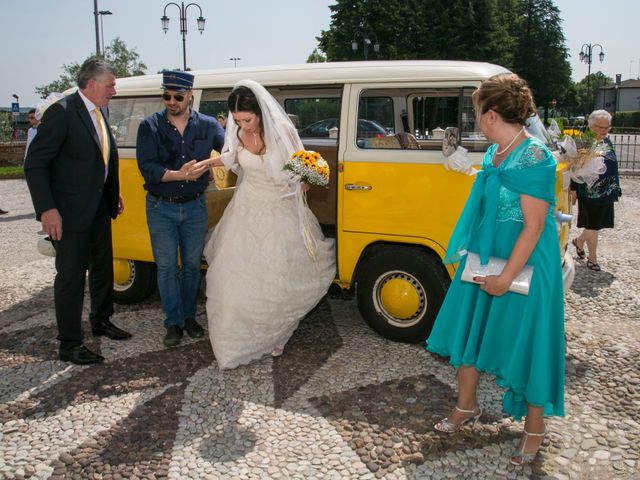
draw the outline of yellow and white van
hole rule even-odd
[[[488,144],[475,125],[470,94],[488,77],[506,71],[503,67],[484,63],[448,61],[370,61],[195,71],[194,109],[213,116],[226,110],[226,100],[235,82],[247,78],[263,84],[291,116],[307,149],[318,151],[332,168],[329,189],[313,188],[307,197],[326,234],[337,239],[337,284],[344,289],[355,290],[359,309],[365,321],[378,333],[390,339],[409,342],[424,340],[431,328],[454,271],[452,267],[441,264],[449,238],[468,195],[473,178],[443,168],[442,137],[446,127],[458,127],[459,141],[478,165]],[[155,289],[153,258],[145,215],[145,193],[134,155],[138,125],[143,118],[164,107],[160,97],[161,74],[117,79],[117,96],[110,101],[110,121],[119,146],[121,191],[127,209],[113,224],[116,301],[131,303],[142,300]],[[211,225],[215,224],[234,191],[233,187],[217,189],[212,185],[207,194]],[[570,213],[567,167],[559,163],[556,187],[559,213]],[[566,252],[570,224],[558,222],[566,285],[573,280],[573,264]]]

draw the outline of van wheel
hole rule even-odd
[[[121,304],[133,304],[141,302],[149,296],[156,288],[156,270],[154,264],[146,262],[118,259],[114,259],[114,302]]]
[[[380,335],[391,340],[409,343],[424,341],[428,337],[443,300],[450,281],[438,257],[417,248],[393,246],[381,249],[371,255],[361,267],[357,284],[357,300],[360,313],[369,326]]]

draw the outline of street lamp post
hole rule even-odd
[[[169,18],[166,14],[167,6],[174,5],[180,10],[180,32],[182,36],[183,48],[183,69],[187,71],[186,54],[186,45],[187,23],[187,11],[189,7],[194,6],[199,9],[200,15],[197,19],[197,26],[200,33],[202,34],[205,26],[205,19],[202,15],[202,9],[197,3],[191,3],[185,6],[183,1],[180,6],[179,4],[172,2],[165,4],[163,15],[161,18],[162,28],[166,35],[169,25]]]
[[[104,39],[103,18],[104,15],[112,15],[112,12],[108,10],[102,10],[97,13],[100,15],[100,25],[102,49],[102,53],[104,56],[105,48]]]
[[[579,54],[579,60],[587,64],[588,65],[587,86],[587,107],[590,112],[592,108],[591,101],[592,98],[590,90],[590,73],[592,61],[593,60],[592,55],[595,47],[599,47],[600,51],[598,56],[601,63],[604,61],[605,54],[601,45],[599,44],[586,44],[586,43],[582,45],[581,50]]]
[[[614,107],[614,111],[613,115],[614,119],[618,109],[619,95],[619,90],[621,83],[621,74],[616,74],[616,78],[614,86],[615,92]]]
[[[372,44],[371,37],[375,37],[375,43],[373,43],[374,52],[378,53],[380,48],[378,41],[377,35],[373,32],[365,32],[364,34],[359,31],[354,35],[352,42],[352,49],[355,53],[358,48],[358,42],[355,38],[362,37],[364,46],[363,45],[364,53],[364,60],[367,61],[368,53],[368,47]]]
[[[234,62],[234,68],[236,68],[237,62],[238,61],[242,59],[239,57],[230,57],[229,60]]]
[[[94,0],[94,16],[95,26],[96,48],[96,55],[100,55],[100,39],[99,34],[98,9],[98,0]]]

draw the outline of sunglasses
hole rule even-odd
[[[162,99],[165,101],[169,101],[173,98],[174,99],[178,102],[180,102],[184,101],[185,97],[183,94],[177,94],[173,95],[166,93],[162,94]]]

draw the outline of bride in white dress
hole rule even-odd
[[[238,186],[221,219],[207,240],[204,252],[209,266],[206,276],[207,312],[211,344],[220,369],[227,369],[251,362],[267,354],[279,355],[301,320],[325,295],[335,275],[335,259],[334,242],[324,238],[316,218],[304,203],[302,190],[306,188],[281,169],[293,152],[304,149],[296,131],[283,109],[265,88],[253,81],[245,80],[235,85],[228,102],[233,121],[228,122],[222,156],[205,161],[209,164],[222,165],[238,173]],[[199,162],[192,174],[199,175],[199,168],[208,168],[204,162]],[[306,229],[310,236],[301,234]]]

